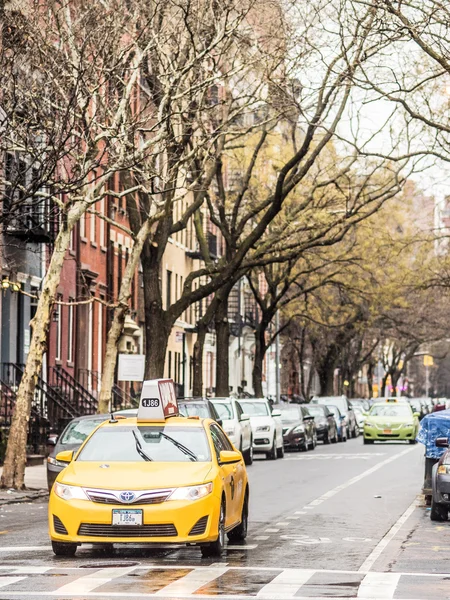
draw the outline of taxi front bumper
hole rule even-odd
[[[413,425],[412,427],[403,426],[397,429],[392,429],[380,427],[368,427],[366,424],[364,427],[364,439],[381,440],[410,440],[415,439],[416,435],[416,429]]]
[[[157,504],[147,505],[131,504],[106,505],[88,500],[63,500],[52,492],[49,503],[49,531],[51,540],[81,544],[86,543],[162,543],[167,544],[194,543],[204,543],[217,540],[220,509],[220,499],[213,494],[201,499],[192,501],[180,500],[168,501]],[[112,509],[141,509],[143,513],[143,525],[112,525]]]

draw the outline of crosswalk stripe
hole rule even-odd
[[[382,600],[392,599],[399,582],[401,574],[397,573],[387,573],[371,572],[366,574],[359,587],[357,598],[373,599]]]
[[[49,595],[72,594],[88,593],[116,578],[121,577],[135,570],[135,567],[120,567],[116,568],[108,568],[100,570],[85,576],[81,577],[74,581],[65,585],[54,591],[49,593]]]
[[[286,569],[278,575],[270,582],[263,587],[257,594],[257,598],[263,598],[276,600],[277,599],[293,598],[297,592],[314,574],[316,570]]]
[[[0,588],[16,583],[26,578],[27,577],[21,576],[23,577],[2,577],[0,580]]]
[[[203,586],[226,573],[230,569],[227,567],[222,568],[217,568],[195,569],[185,576],[159,590],[155,595],[158,596],[163,596],[176,597],[179,595],[186,595],[191,594]]]

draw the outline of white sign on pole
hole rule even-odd
[[[175,339],[176,343],[182,343],[183,341],[183,336],[184,336],[183,332],[179,331],[176,331],[175,334]]]
[[[143,381],[144,377],[145,363],[145,355],[127,354],[119,354],[118,369],[118,381]]]

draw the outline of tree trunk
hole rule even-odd
[[[162,299],[159,278],[160,262],[158,258],[157,248],[155,248],[147,241],[144,246],[141,258],[143,273],[144,299],[145,325],[145,379],[152,379],[164,377],[164,370],[166,353],[169,337],[171,332],[172,324],[168,324],[167,314],[162,305]]]
[[[114,384],[114,375],[116,366],[118,350],[118,344],[122,333],[126,315],[129,309],[129,301],[131,296],[132,284],[136,269],[138,266],[143,246],[150,232],[151,221],[147,219],[141,228],[137,236],[130,255],[122,280],[118,298],[118,305],[114,310],[113,320],[109,329],[102,375],[102,382],[98,405],[98,413],[102,414],[108,412],[112,409],[111,398],[111,391]]]
[[[369,362],[368,366],[367,375],[367,382],[368,388],[369,398],[373,398],[373,380],[374,370],[375,366],[373,362]]]
[[[265,354],[267,349],[265,337],[266,326],[262,323],[260,323],[257,328],[255,336],[255,352],[253,369],[252,374],[253,386],[255,397],[260,398],[264,397],[262,384],[263,370],[263,365]]]
[[[83,211],[78,214],[74,208],[71,220],[63,224],[55,242],[54,249],[47,272],[44,278],[35,316],[31,323],[32,335],[28,357],[16,396],[15,407],[9,434],[2,476],[0,482],[0,488],[7,488],[24,489],[24,478],[26,459],[27,436],[32,402],[34,395],[37,375],[41,372],[43,356],[47,348],[47,342],[52,310],[66,253],[69,246],[71,230]]]
[[[328,396],[334,395],[334,375],[335,365],[333,361],[327,361],[318,368],[318,372],[321,390],[321,395]]]
[[[216,396],[223,397],[229,396],[229,332],[228,309],[228,293],[220,294],[220,296],[215,314],[215,325],[217,350],[216,361]]]
[[[204,346],[208,325],[200,321],[197,327],[197,338],[193,350],[193,397],[203,397],[203,352]]]

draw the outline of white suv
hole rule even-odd
[[[253,461],[253,439],[251,426],[249,416],[244,413],[236,398],[229,398],[210,398],[219,417],[222,421],[222,427],[225,432],[235,447],[242,453],[246,465],[251,465]]]
[[[267,458],[273,460],[284,457],[283,435],[282,431],[281,412],[274,410],[273,412],[267,400],[263,399],[249,398],[251,399],[240,399],[239,402],[245,414],[249,414],[253,435],[253,449],[255,453],[265,453]]]

